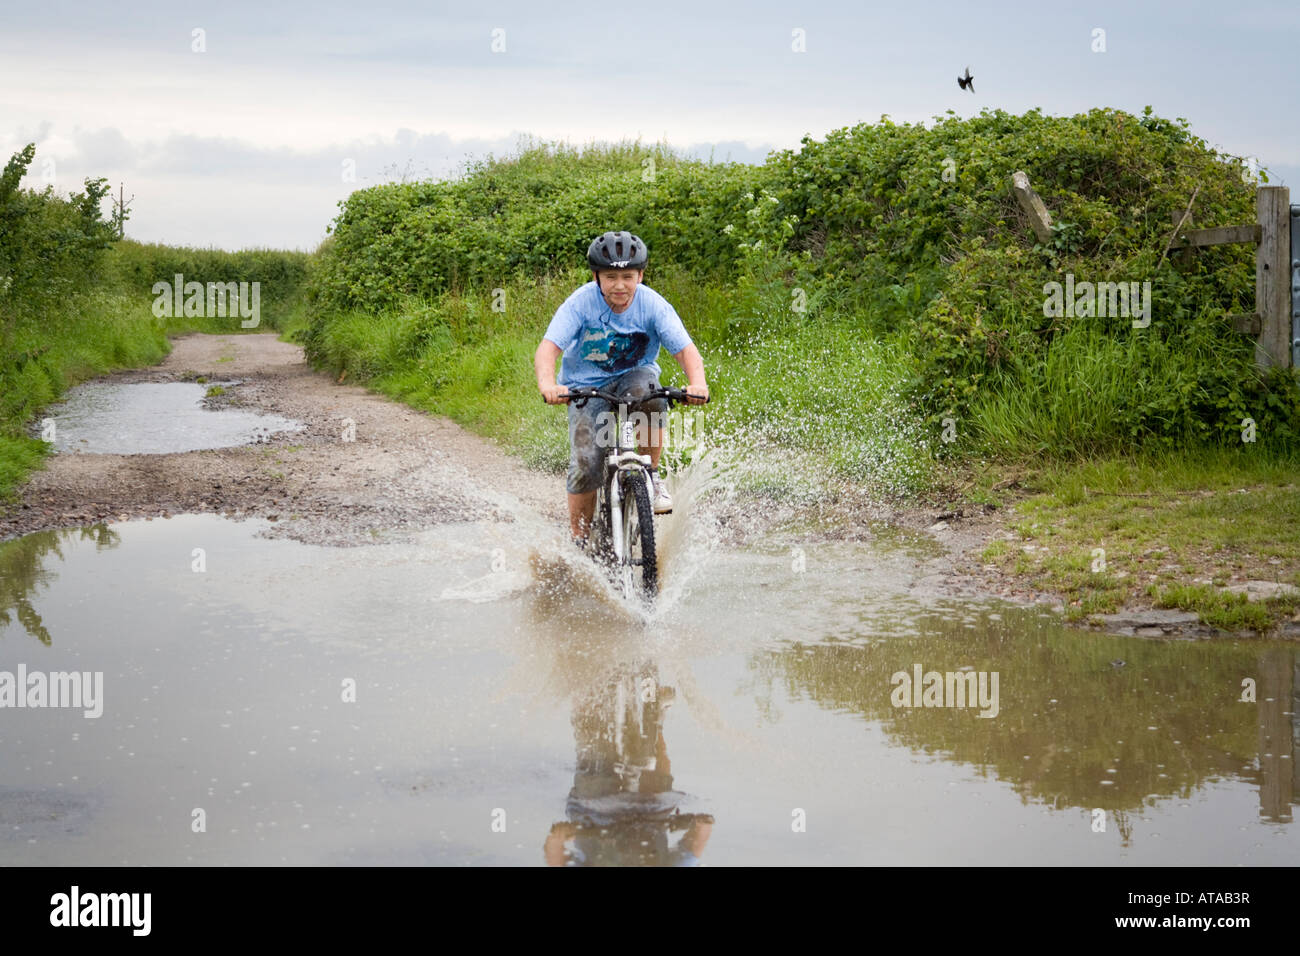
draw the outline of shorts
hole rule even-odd
[[[612,426],[612,417],[617,413],[605,399],[589,398],[581,409],[570,400],[568,408],[571,455],[566,484],[567,491],[572,494],[595,492],[603,483],[605,458],[617,437]],[[659,384],[657,371],[649,366],[640,366],[624,373],[601,386],[602,390],[634,399]],[[630,408],[629,412],[641,411],[650,414],[658,413],[661,420],[668,410],[667,399],[658,398]]]

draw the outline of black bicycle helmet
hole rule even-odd
[[[592,270],[611,269],[644,269],[648,259],[648,251],[644,242],[638,237],[626,231],[609,231],[598,237],[590,244],[587,257]]]

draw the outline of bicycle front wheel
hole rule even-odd
[[[653,598],[657,592],[657,562],[654,537],[653,510],[647,477],[642,471],[628,471],[624,477],[622,508],[622,572],[624,596],[628,598],[638,594],[646,598]]]

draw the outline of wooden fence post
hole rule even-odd
[[[1257,189],[1256,205],[1258,222],[1261,230],[1257,251],[1256,309],[1262,323],[1256,344],[1256,365],[1262,370],[1275,367],[1286,368],[1291,364],[1290,334],[1291,330],[1290,203],[1288,187],[1262,186]]]
[[[1026,173],[1018,170],[1013,173],[1012,178],[1013,193],[1026,215],[1039,242],[1045,245],[1051,242],[1053,235],[1051,217],[1044,203],[1029,183]]]

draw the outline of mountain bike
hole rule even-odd
[[[637,596],[652,601],[658,590],[658,573],[654,531],[650,457],[637,453],[636,424],[627,420],[627,409],[661,397],[670,403],[689,403],[686,390],[658,386],[635,400],[588,386],[569,387],[567,397],[581,408],[590,397],[606,400],[616,409],[615,444],[606,456],[604,478],[599,488],[588,541],[592,556],[612,568],[615,583],[628,601]]]

